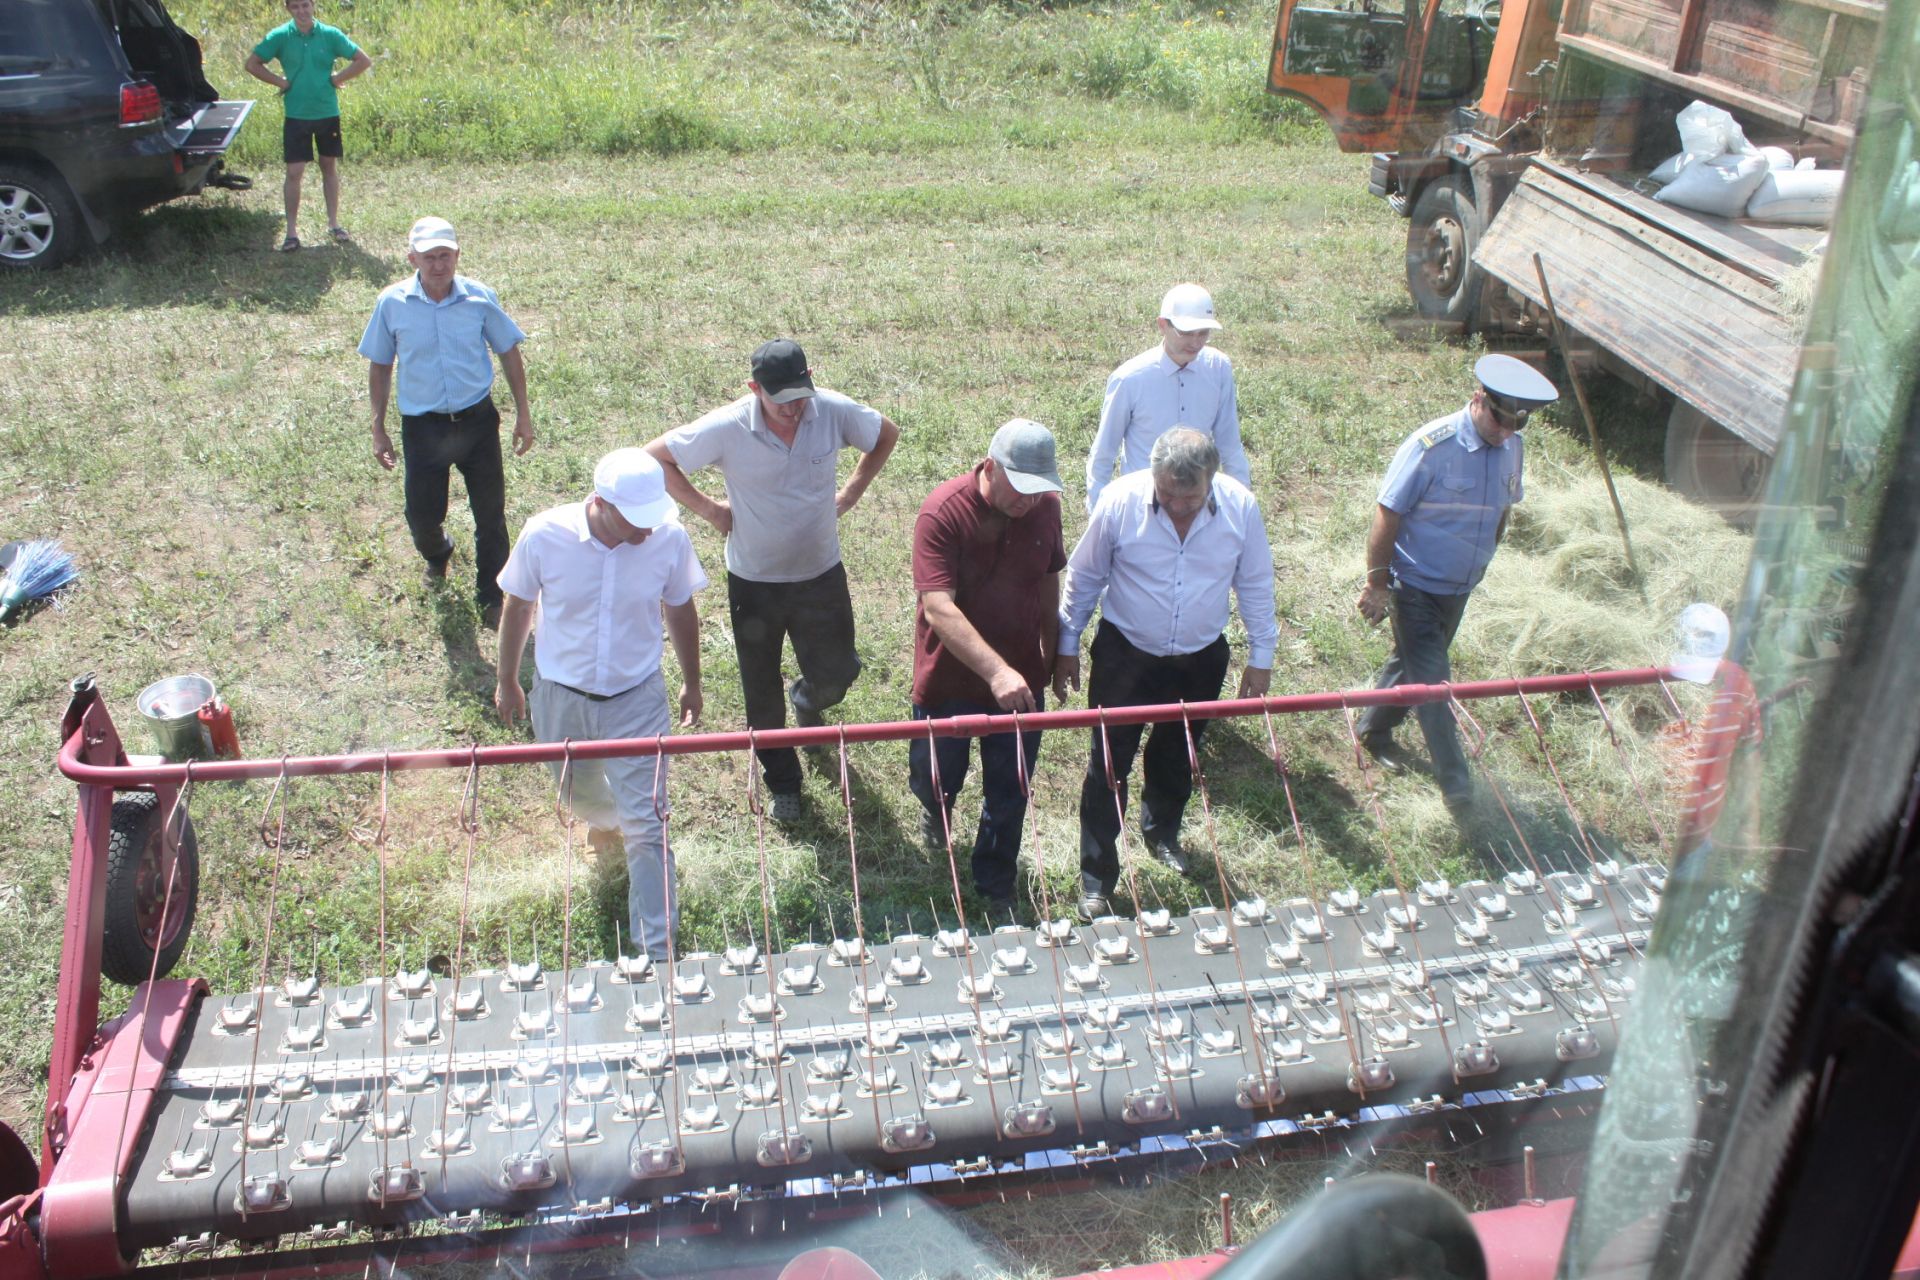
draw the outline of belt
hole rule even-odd
[[[405,415],[411,417],[437,419],[452,422],[458,422],[494,410],[490,394],[478,401],[462,409],[449,412],[436,411],[410,415]]]
[[[614,694],[598,694],[589,692],[557,681],[552,681],[554,685],[595,703],[601,703],[615,699],[641,686],[637,684]]]

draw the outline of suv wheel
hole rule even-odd
[[[77,252],[85,235],[78,210],[63,182],[38,170],[20,165],[0,165],[0,269],[16,270],[52,267],[65,261]]]

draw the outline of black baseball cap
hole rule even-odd
[[[815,391],[805,355],[799,344],[788,339],[775,339],[763,343],[753,354],[751,364],[752,380],[775,404],[783,404],[813,396]]]

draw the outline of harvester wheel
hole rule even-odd
[[[196,911],[199,874],[196,838],[189,815],[181,814],[177,856],[170,856],[163,830],[167,817],[156,794],[144,791],[119,798],[113,804],[108,858],[102,970],[105,977],[129,985],[167,975],[185,948]],[[169,874],[174,880],[169,896]]]
[[[1685,401],[1674,400],[1665,439],[1665,474],[1668,485],[1701,505],[1709,506],[1738,527],[1751,528],[1761,509],[1771,458]]]
[[[1472,257],[1484,230],[1481,215],[1465,179],[1457,174],[1436,179],[1420,191],[1411,212],[1406,249],[1406,273],[1408,288],[1421,316],[1464,333],[1473,326],[1484,274],[1472,264]]]

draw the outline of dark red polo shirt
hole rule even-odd
[[[1024,677],[1037,696],[1049,679],[1042,648],[1043,637],[1058,627],[1054,598],[1040,589],[1044,576],[1062,571],[1066,564],[1059,495],[1047,493],[1026,515],[1014,520],[993,509],[979,492],[980,465],[940,485],[925,500],[915,524],[912,562],[915,591],[947,591],[986,643]],[[921,707],[960,700],[992,704],[988,683],[947,650],[917,606],[912,700]]]

